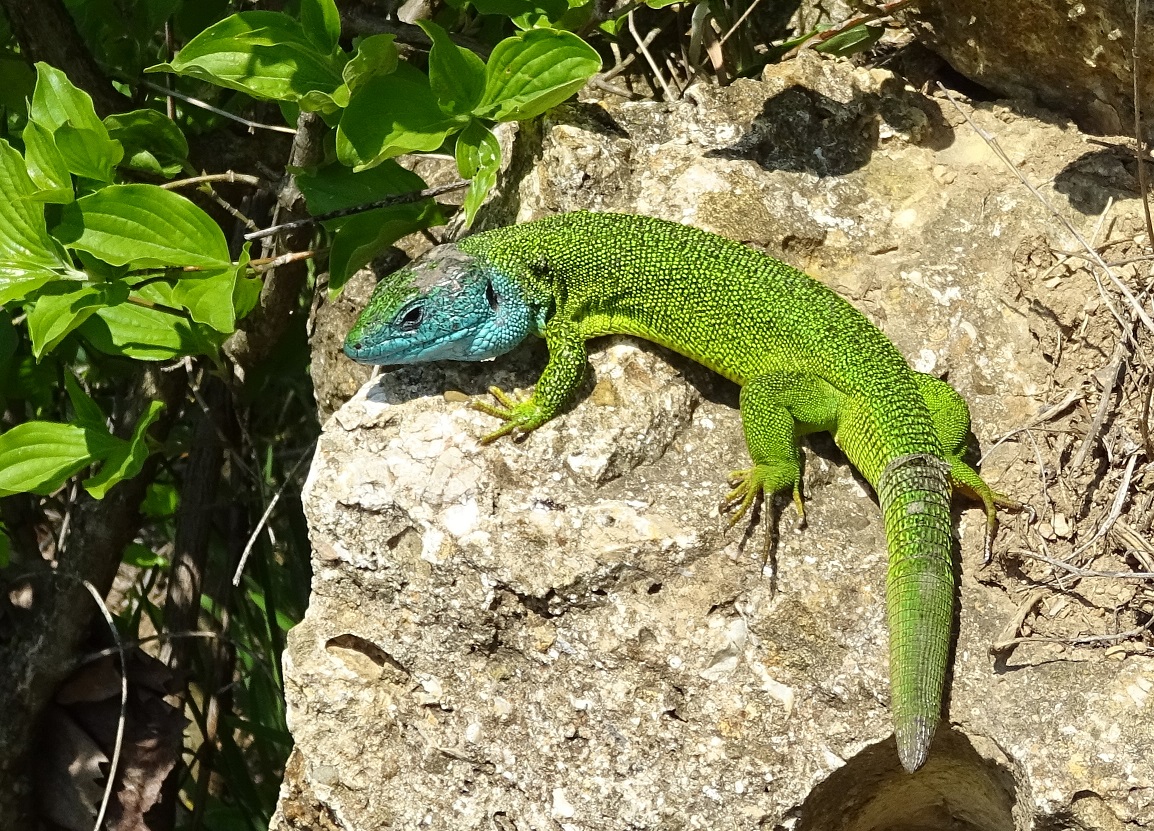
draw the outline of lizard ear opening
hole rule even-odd
[[[497,292],[491,280],[487,282],[485,292],[486,299],[492,312],[496,312],[501,304],[501,297]]]

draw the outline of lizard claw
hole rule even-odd
[[[479,441],[484,445],[492,442],[515,431],[520,430],[523,436],[542,424],[546,420],[539,407],[531,398],[520,400],[497,387],[489,387],[489,393],[503,406],[497,406],[481,400],[471,400],[468,405],[472,409],[490,415],[505,422],[499,428],[483,436]]]

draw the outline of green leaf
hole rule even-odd
[[[296,101],[313,91],[331,94],[342,84],[341,71],[344,61],[338,50],[323,53],[306,33],[299,22],[281,13],[265,11],[249,11],[235,14],[211,26],[189,41],[170,63],[149,67],[148,72],[170,72],[197,78],[220,86],[245,92],[255,97],[270,100]]]
[[[70,124],[65,124],[56,129],[54,136],[56,145],[69,171],[79,176],[102,182],[112,182],[113,171],[123,158],[124,150],[118,141],[114,141],[108,138],[107,129],[101,123],[99,131],[86,128],[77,128]]]
[[[329,260],[330,275],[329,284],[331,291],[338,291],[353,273],[398,239],[417,230],[443,222],[438,206],[430,199],[421,202],[387,207],[352,216],[344,219],[334,237]]]
[[[26,492],[44,495],[55,491],[71,476],[95,459],[102,458],[115,449],[116,439],[107,433],[76,425],[37,421],[32,421],[18,425],[0,436],[0,497]]]
[[[815,51],[840,57],[846,57],[869,49],[879,40],[886,28],[882,26],[870,26],[861,24],[838,34],[820,43],[813,47]]]
[[[77,328],[90,316],[102,307],[118,305],[128,298],[128,287],[123,283],[78,283],[70,281],[60,281],[48,285],[28,311],[28,326],[33,353],[38,359],[51,350],[73,330]]]
[[[481,58],[471,51],[457,46],[440,26],[429,20],[418,20],[417,23],[433,41],[429,56],[429,84],[442,110],[450,114],[468,114],[480,103],[486,84],[485,65]]]
[[[181,278],[172,288],[171,303],[187,309],[192,319],[225,334],[231,333],[235,328],[234,294],[238,277],[238,269],[232,266],[223,270],[198,276]]]
[[[388,160],[368,170],[356,172],[341,164],[331,164],[316,171],[296,174],[296,182],[305,197],[309,211],[314,215],[323,214],[376,201],[390,195],[419,191],[425,187],[425,182],[416,174],[402,167],[394,160]]]
[[[333,0],[301,0],[300,5],[301,26],[305,34],[314,42],[323,54],[331,54],[337,46],[341,31],[341,23],[338,8]]]
[[[486,66],[486,87],[482,101],[474,111],[474,115],[499,121],[525,120],[536,116],[567,99],[601,68],[600,58],[595,50],[574,34],[550,29],[534,29],[501,41],[492,52]]]
[[[190,355],[213,354],[225,336],[214,336],[211,330],[196,325],[178,315],[129,303],[123,303],[118,305],[101,307],[76,330],[96,349],[103,353],[150,361],[170,360]],[[148,293],[154,286],[150,284],[142,294]]]
[[[50,281],[62,279],[57,272],[45,268],[35,267],[27,269],[0,264],[0,307],[14,300],[21,301]]]
[[[78,129],[89,129],[108,138],[101,121],[97,116],[90,96],[73,85],[62,71],[42,62],[36,62],[35,67],[38,75],[29,112],[29,118],[53,133],[64,124],[69,124]]]
[[[68,247],[88,252],[113,265],[132,265],[136,267],[192,266],[211,269],[226,267],[231,264],[227,244],[221,229],[204,211],[182,196],[154,185],[130,184],[106,187],[62,208],[60,224],[53,229],[53,235]]]
[[[124,442],[109,454],[98,472],[82,483],[85,488],[95,499],[102,499],[111,487],[124,480],[131,478],[139,473],[150,452],[146,438],[146,430],[156,421],[165,405],[159,401],[151,401],[147,409],[135,426],[133,435],[129,441]]]
[[[399,64],[394,73],[371,79],[353,94],[338,127],[336,143],[338,159],[356,170],[368,169],[389,158],[411,152],[435,150],[440,147],[446,137],[464,125],[463,117],[446,115],[440,108],[426,76],[406,64]]]
[[[470,226],[480,206],[495,183],[500,167],[501,156],[499,143],[495,135],[480,121],[475,120],[458,136],[455,153],[458,170],[462,176],[471,180],[463,203],[466,227]]]
[[[24,158],[5,140],[0,140],[0,264],[28,269],[38,266],[50,268],[66,266],[67,261],[54,240],[47,233],[43,206],[32,199],[37,190],[26,170]]]
[[[22,134],[25,146],[25,160],[29,177],[39,190],[31,197],[39,201],[65,204],[73,200],[74,194],[70,171],[54,141],[52,133],[46,128],[30,120],[26,124]]]
[[[356,53],[343,68],[342,75],[345,85],[351,94],[366,82],[377,76],[392,73],[398,65],[398,52],[394,42],[396,37],[391,34],[377,34],[361,39],[358,44]],[[345,106],[349,103],[346,99]]]
[[[75,412],[75,422],[81,426],[101,430],[106,429],[107,421],[106,416],[95,402],[80,386],[72,372],[64,371],[64,378],[66,390]]]
[[[136,170],[170,177],[181,171],[186,163],[189,150],[184,134],[174,122],[161,113],[151,109],[141,109],[107,116],[104,121],[111,137],[119,141],[124,148],[123,165]]]

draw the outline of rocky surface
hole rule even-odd
[[[1134,135],[1134,106],[1133,61],[1135,0],[1021,0],[994,4],[981,0],[923,0],[902,14],[916,36],[963,74],[999,94],[1021,101],[1032,101],[1073,118],[1084,130],[1105,135]],[[1139,60],[1147,66],[1140,77],[1141,106],[1148,116],[1154,108],[1154,58],[1154,18],[1148,3],[1137,0],[1144,7],[1138,32]],[[1144,131],[1148,141],[1154,136],[1154,122],[1147,116]]]
[[[815,437],[806,453],[807,529],[793,532],[793,508],[783,509],[777,558],[761,568],[762,527],[725,533],[717,509],[727,471],[746,462],[734,387],[689,362],[643,343],[609,338],[592,351],[593,371],[574,409],[520,442],[476,443],[494,422],[463,404],[491,384],[528,389],[545,360],[535,343],[494,364],[411,367],[372,380],[328,421],[306,489],[315,575],[309,615],[290,635],[285,677],[296,744],[273,828],[371,829],[994,829],[1139,828],[1154,824],[1153,658],[1139,635],[1117,636],[1150,620],[1150,594],[1137,579],[1078,578],[1069,568],[1112,575],[1140,564],[1151,517],[1149,472],[1122,465],[1138,448],[1134,409],[1115,409],[1081,467],[1070,463],[1102,395],[1091,379],[1112,357],[1119,330],[1067,232],[1021,187],[945,98],[918,93],[890,74],[804,54],[800,59],[725,89],[700,88],[678,105],[589,101],[557,111],[541,131],[521,132],[501,204],[522,219],[578,208],[645,212],[727,234],[789,260],[848,296],[890,335],[916,368],[947,377],[972,404],[988,482],[1038,508],[1037,520],[1007,516],[991,565],[981,562],[981,512],[959,509],[960,614],[949,711],[926,767],[913,777],[900,770],[890,731],[883,603],[884,541],[877,501],[827,438]],[[1121,260],[1142,247],[1135,202],[1114,203],[1100,220],[1110,190],[1128,187],[1125,165],[1070,131],[996,105],[962,105],[1064,214]],[[1117,491],[1127,494],[1110,535],[1097,534]],[[1137,289],[1150,278],[1134,262],[1117,273]]]

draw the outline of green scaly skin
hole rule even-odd
[[[987,550],[994,526],[996,503],[1015,504],[995,494],[962,459],[971,423],[966,403],[947,383],[911,370],[891,342],[849,303],[802,272],[735,242],[684,225],[636,216],[580,212],[489,231],[437,249],[383,281],[346,341],[346,354],[362,363],[391,364],[447,359],[478,360],[506,352],[531,333],[545,338],[551,356],[530,397],[521,402],[494,388],[500,406],[477,403],[473,406],[505,421],[483,441],[532,430],[556,416],[570,400],[586,368],[586,339],[613,333],[634,335],[662,344],[742,385],[740,408],[752,467],[732,473],[734,488],[727,497],[740,517],[761,494],[792,493],[800,508],[800,435],[827,430],[876,491],[883,511],[889,552],[886,590],[889,627],[893,723],[901,762],[911,772],[923,765],[938,723],[951,639],[955,585],[951,549],[951,482],[980,497],[988,519]]]

